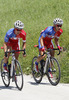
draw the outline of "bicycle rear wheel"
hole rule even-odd
[[[58,62],[55,58],[51,58],[50,60],[50,64],[48,61],[47,68],[47,75],[50,83],[55,86],[59,83],[61,74],[60,67]],[[49,73],[49,69],[51,68],[51,71]],[[50,77],[50,73],[52,76],[53,77]]]
[[[32,61],[32,74],[34,79],[36,83],[40,83],[42,80],[43,75],[42,72],[41,67],[41,63],[39,61],[38,65],[38,69],[39,71],[37,73],[35,66],[35,62],[37,59],[37,57],[35,56]]]
[[[4,59],[2,59],[1,64],[1,74],[2,80],[5,86],[8,87],[10,84],[9,72],[5,72],[3,69],[4,61]]]
[[[15,83],[18,89],[21,90],[22,90],[23,86],[23,74],[20,63],[16,60],[15,61],[16,70],[15,73]]]

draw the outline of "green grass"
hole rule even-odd
[[[22,59],[22,54],[20,54],[19,59],[20,63],[21,61],[22,68],[24,73],[29,74],[31,73],[31,66],[32,58],[36,55],[38,55],[38,50],[33,47],[35,46],[33,45],[38,44],[38,39],[40,35],[40,32],[48,26],[53,25],[53,19],[57,17],[59,17],[63,19],[64,23],[62,27],[63,31],[63,35],[60,37],[59,41],[61,46],[64,46],[67,50],[68,51],[64,52],[59,56],[58,57],[55,55],[58,59],[61,66],[61,82],[65,82],[69,83],[69,50],[68,52],[69,48],[69,34],[68,36],[69,32],[68,33],[69,25],[69,21],[68,23],[69,17],[69,0],[54,0],[56,1],[52,0],[0,0],[0,46],[3,46],[4,39],[5,33],[6,35],[7,30],[13,27],[14,27],[14,22],[19,19],[20,20],[24,23],[25,27],[24,30],[26,31],[27,35],[27,46],[26,50],[27,54],[27,57]],[[0,50],[0,62],[2,58],[3,58],[4,54],[3,50]],[[21,44],[22,46],[22,42],[21,40]]]

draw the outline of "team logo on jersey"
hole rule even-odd
[[[15,38],[9,38],[13,40],[18,40],[20,38],[16,37],[13,37]]]
[[[51,35],[47,35],[47,37],[52,38],[53,38],[55,37]]]

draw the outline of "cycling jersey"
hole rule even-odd
[[[26,32],[23,30],[21,30],[21,33],[17,35],[14,33],[14,28],[10,29],[9,29],[5,36],[4,41],[7,42],[17,43],[20,38],[24,39],[23,40],[23,42],[26,42]]]
[[[20,47],[19,43],[20,45],[19,41],[21,37],[24,43],[25,41],[26,43],[26,32],[22,29],[20,34],[16,35],[14,32],[14,28],[10,29],[9,29],[5,36],[4,40],[7,44],[7,46],[11,46],[13,50],[19,50],[19,45]]]
[[[42,31],[38,41],[39,45],[39,49],[43,48],[41,46],[40,39],[43,35],[44,39],[43,40],[45,46],[48,48],[52,48],[52,50],[54,46],[52,40],[54,38],[59,38],[63,31],[61,28],[59,31],[55,32],[54,27],[52,26],[47,27],[44,31]]]

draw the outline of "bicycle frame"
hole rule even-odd
[[[45,62],[44,70],[43,71],[44,71],[44,73],[46,73],[46,69],[47,69],[47,64],[49,62],[50,63],[50,58],[51,58],[50,52],[49,52],[50,50],[58,50],[59,52],[57,55],[59,55],[60,54],[60,50],[58,48],[54,48],[54,49],[47,49],[47,52],[44,53],[44,54],[47,54],[47,57]],[[34,45],[34,47],[36,47],[39,48],[39,46],[38,45]],[[39,55],[40,55],[40,52],[39,52]],[[50,64],[51,67],[51,64]],[[48,50],[49,50],[49,51]]]
[[[47,54],[47,57],[45,63],[44,69],[44,73],[46,73],[47,66],[48,60],[50,64],[50,56],[51,58],[50,52],[45,53]]]
[[[61,75],[60,66],[56,58],[52,57],[50,53],[52,50],[58,50],[59,52],[57,55],[61,54],[60,53],[60,50],[58,48],[50,49],[50,48],[46,50],[42,56],[44,56],[46,54],[47,55],[46,58],[41,60],[38,64],[38,71],[36,70],[35,61],[37,61],[38,57],[36,56],[33,57],[32,64],[32,74],[34,79],[36,83],[40,83],[41,82],[44,75],[47,75],[48,79],[51,84],[55,86],[59,83]],[[40,46],[37,45],[33,46],[38,48]],[[39,56],[41,56],[40,53],[39,51]],[[50,70],[50,68],[51,68],[51,69]]]
[[[13,52],[11,56],[12,56],[11,66],[10,75],[11,78],[13,75],[13,65],[15,69],[15,54]]]
[[[15,82],[17,88],[20,90],[23,88],[23,74],[20,63],[19,62],[15,57],[15,52],[25,51],[23,50],[12,50],[10,51],[6,51],[6,53],[11,53],[10,56],[12,56],[11,63],[11,68],[9,63],[8,65],[8,72],[4,72],[3,67],[4,62],[4,58],[3,60],[2,58],[1,65],[1,76],[4,84],[7,88],[10,84],[10,80],[12,77],[12,82]],[[1,49],[4,49],[2,46]],[[2,76],[3,73],[5,74],[3,75]],[[16,69],[16,73],[15,71]],[[20,78],[19,79],[19,77],[20,77]],[[18,80],[19,80],[19,81],[18,82]]]

